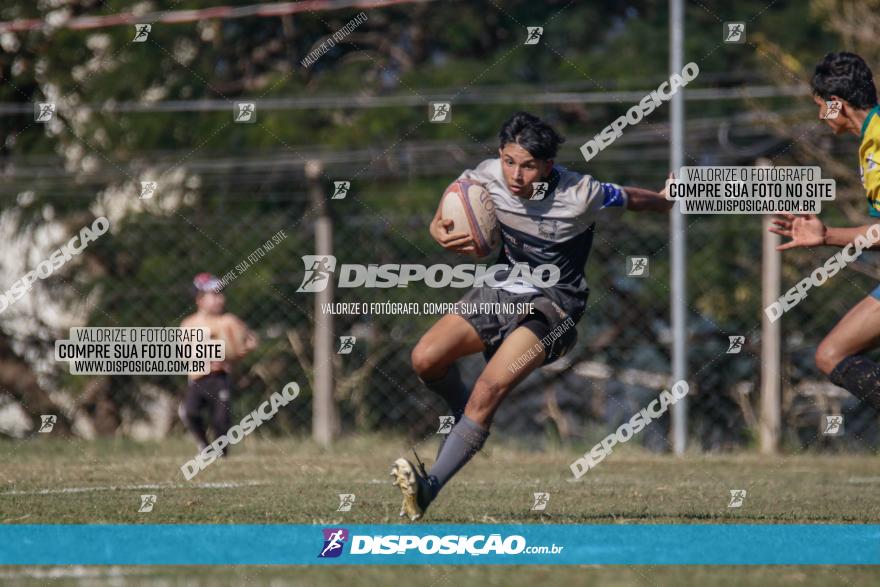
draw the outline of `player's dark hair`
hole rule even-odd
[[[536,116],[522,111],[514,114],[503,124],[499,133],[500,146],[501,150],[509,143],[517,144],[530,153],[536,160],[547,160],[555,158],[558,148],[565,140],[554,128]]]
[[[873,79],[872,71],[864,60],[856,54],[848,52],[827,53],[822,61],[816,66],[815,71],[811,79],[811,85],[814,95],[826,100],[830,100],[832,95],[836,95],[856,108],[863,109],[869,109],[877,105],[877,94]]]

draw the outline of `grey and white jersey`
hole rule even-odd
[[[552,264],[560,269],[560,279],[554,287],[540,289],[530,283],[516,279],[507,281],[498,286],[513,293],[542,292],[579,319],[585,307],[588,289],[583,271],[590,251],[596,221],[608,215],[618,215],[625,209],[628,195],[619,185],[601,182],[590,176],[571,171],[555,164],[549,177],[544,179],[550,184],[543,199],[526,199],[515,196],[509,190],[503,176],[500,158],[484,160],[474,169],[464,171],[458,179],[469,179],[483,185],[491,195],[501,229],[503,246],[496,264],[527,263],[531,269],[543,264]],[[499,281],[508,277],[503,272],[495,276]]]

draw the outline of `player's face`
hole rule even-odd
[[[197,305],[200,310],[207,313],[217,315],[222,314],[225,306],[225,297],[222,293],[206,292],[201,294],[197,300]]]
[[[819,108],[819,119],[824,121],[832,130],[836,134],[844,134],[848,129],[842,106],[840,111],[836,117],[829,117],[829,108],[827,103],[823,98],[814,95],[813,99]],[[834,96],[831,98],[839,102],[841,101]]]
[[[553,165],[553,160],[537,160],[526,150],[516,143],[509,143],[499,150],[499,154],[503,173],[509,189],[516,197],[528,198],[532,195],[533,187],[533,182],[539,182],[550,173]]]

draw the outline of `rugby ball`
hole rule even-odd
[[[496,217],[494,204],[489,193],[483,185],[467,179],[460,179],[455,181],[445,190],[441,202],[441,218],[453,220],[453,225],[448,231],[454,233],[461,232],[469,234],[474,239],[475,257],[486,257],[499,245],[501,238],[500,227]]]

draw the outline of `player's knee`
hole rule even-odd
[[[437,360],[436,355],[432,350],[430,344],[420,341],[415,347],[411,354],[411,361],[412,367],[418,376],[424,380],[431,380],[436,378],[442,376],[443,365]]]
[[[500,402],[507,390],[506,386],[490,377],[481,376],[476,380],[468,406],[472,403],[474,408],[480,411],[489,410],[494,410]]]
[[[830,374],[836,366],[841,361],[846,358],[845,354],[840,351],[833,342],[823,340],[817,349],[815,355],[815,362],[820,371],[826,375]]]

